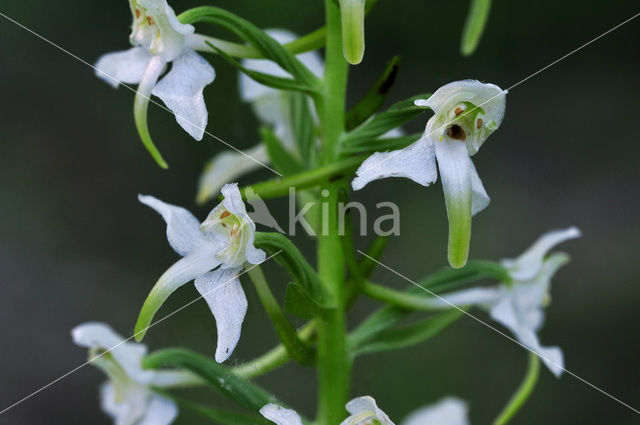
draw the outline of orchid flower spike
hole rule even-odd
[[[173,401],[155,392],[152,388],[167,388],[192,385],[197,382],[197,378],[188,372],[173,370],[162,371],[146,370],[142,369],[142,361],[148,352],[145,345],[127,341],[115,332],[108,325],[101,323],[91,322],[79,325],[72,330],[72,338],[76,344],[89,349],[88,361],[106,373],[109,379],[101,388],[101,399],[102,409],[113,418],[115,425],[170,425],[178,415],[178,408]]]
[[[134,103],[134,115],[137,128],[143,143],[160,166],[167,168],[166,163],[152,141],[147,125],[147,108],[152,94],[160,98],[174,114],[179,125],[196,140],[202,140],[208,117],[203,95],[203,88],[214,81],[215,73],[212,66],[189,46],[197,44],[198,39],[193,26],[180,23],[175,13],[165,0],[129,0],[133,19],[132,32],[129,40],[134,47],[128,50],[109,53],[102,56],[95,65],[97,76],[116,88],[122,83],[132,84],[139,83]],[[168,63],[172,63],[171,70],[158,82]]]
[[[165,203],[151,196],[139,196],[139,201],[152,208],[162,216],[167,224],[167,236],[169,243],[175,251],[183,257],[169,268],[159,279],[148,296],[141,310],[135,330],[137,340],[142,340],[155,314],[164,302],[174,291],[191,280],[195,280],[195,287],[205,300],[216,320],[218,339],[215,356],[216,362],[222,362],[230,357],[240,338],[241,328],[247,309],[247,300],[239,280],[239,276],[245,263],[256,265],[264,261],[266,256],[265,252],[254,247],[255,225],[248,215],[236,183],[225,185],[222,189],[224,200],[213,209],[202,224],[186,209]]]
[[[294,156],[298,157],[291,114],[292,93],[271,88],[258,83],[243,73],[239,73],[239,88],[241,99],[250,104],[257,118],[262,124],[273,128],[274,133],[284,145]],[[261,167],[261,164],[268,165],[270,161],[266,148],[263,144],[259,144],[243,152],[231,151],[225,151],[215,156],[207,163],[200,179],[197,197],[197,203],[202,204],[215,196],[223,185]],[[289,77],[291,76],[273,61],[262,59],[245,59],[242,63],[245,68],[280,77]],[[317,76],[321,78],[324,68],[324,64],[319,54],[314,51],[297,55],[298,60]],[[281,44],[286,44],[297,39],[296,35],[288,31],[280,29],[269,29],[265,32]]]
[[[538,239],[530,248],[517,258],[502,260],[502,264],[509,272],[512,282],[506,282],[491,288],[474,288],[446,294],[439,298],[433,300],[434,306],[447,307],[454,305],[458,307],[475,305],[487,310],[492,318],[509,329],[521,344],[537,354],[554,375],[560,376],[564,369],[563,353],[559,347],[543,347],[538,340],[537,333],[544,321],[544,307],[550,303],[550,287],[551,279],[558,270],[569,261],[568,255],[563,253],[547,254],[553,247],[565,241],[582,236],[578,228],[571,227],[566,229],[548,232]]]
[[[506,105],[506,92],[492,84],[484,84],[475,80],[465,80],[450,83],[440,88],[428,99],[414,101],[417,106],[426,106],[433,110],[434,116],[429,119],[424,133],[420,140],[401,150],[375,153],[362,163],[352,184],[354,190],[359,190],[373,180],[390,177],[406,177],[424,186],[428,186],[436,181],[439,170],[442,181],[449,224],[448,259],[451,266],[457,268],[464,266],[467,262],[470,241],[472,216],[486,208],[490,201],[470,157],[474,155],[485,141],[502,123]]]

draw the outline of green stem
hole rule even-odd
[[[318,269],[320,278],[338,304],[337,308],[327,310],[318,321],[318,410],[317,424],[322,425],[333,425],[341,422],[345,415],[345,407],[349,394],[351,364],[348,356],[346,340],[344,263],[340,238],[338,231],[338,192],[344,183],[336,182],[325,184],[323,188],[329,192],[323,206],[323,230],[318,238]],[[323,96],[315,101],[321,121],[322,139],[321,163],[326,165],[331,163],[336,159],[341,135],[345,127],[345,101],[348,67],[342,53],[342,44],[340,10],[333,0],[325,0],[327,37],[326,48],[326,60]]]
[[[314,352],[308,345],[299,338],[295,330],[281,309],[276,299],[271,291],[262,271],[259,266],[253,266],[247,269],[248,274],[254,284],[259,297],[266,311],[273,323],[278,336],[291,358],[302,364],[308,364],[312,362],[314,357]]]
[[[288,195],[290,188],[295,188],[301,190],[314,187],[324,182],[331,180],[339,179],[357,168],[366,157],[358,156],[336,161],[330,163],[312,170],[303,172],[293,175],[260,183],[240,189],[244,197],[247,189],[250,189],[262,199],[268,199],[280,197]]]
[[[522,407],[533,391],[538,379],[540,367],[540,360],[537,354],[530,352],[529,355],[529,362],[527,372],[521,384],[508,403],[493,424],[496,425],[506,425]]]
[[[253,378],[268,373],[289,362],[291,359],[284,345],[280,344],[259,357],[253,360],[232,368],[233,373],[238,376],[244,378]],[[316,329],[316,325],[314,321],[310,321],[301,328],[298,332],[298,337],[303,341],[309,341]]]
[[[415,294],[403,291],[399,291],[382,286],[369,281],[364,281],[362,285],[362,292],[366,295],[372,298],[386,303],[392,306],[408,310],[429,311],[442,310],[442,307],[434,306],[433,301],[434,297],[427,293]]]

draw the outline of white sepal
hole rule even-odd
[[[152,57],[145,49],[138,47],[134,47],[124,51],[113,52],[105,54],[99,58],[95,65],[96,75],[116,89],[120,83],[131,84],[135,84],[140,82]]]

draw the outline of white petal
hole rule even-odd
[[[375,419],[382,425],[395,425],[381,409],[379,409],[374,399],[369,396],[362,396],[349,401],[346,405],[346,410],[352,415],[345,420],[339,425],[368,425]]]
[[[178,254],[184,256],[196,249],[207,243],[207,241],[199,230],[200,223],[188,210],[171,204],[165,203],[152,196],[144,195],[138,195],[139,201],[153,209],[162,216],[167,224],[166,234],[170,245]]]
[[[542,236],[526,251],[516,259],[507,259],[503,260],[503,265],[510,269],[510,274],[514,279],[525,280],[533,278],[539,271],[542,266],[545,257],[552,248],[561,243],[568,240],[580,237],[581,233],[579,229],[575,227],[571,227],[566,229],[552,231],[547,233]]]
[[[261,408],[260,413],[267,419],[279,425],[303,425],[302,421],[299,415],[293,410],[284,408],[275,404],[271,403],[266,405]]]
[[[178,417],[178,408],[175,402],[167,398],[157,395],[153,395],[150,400],[146,414],[136,425],[169,425]]]
[[[465,265],[467,260],[471,233],[472,199],[471,175],[474,168],[465,144],[458,141],[446,141],[436,142],[436,155],[445,198],[449,227],[448,259],[451,267],[461,267]]]
[[[152,56],[144,49],[139,47],[135,47],[128,50],[108,53],[100,57],[95,65],[96,71],[96,76],[102,79],[115,88],[117,88],[120,83],[133,84],[140,82],[150,61]]]
[[[475,305],[487,308],[489,308],[501,300],[505,295],[505,291],[500,287],[494,288],[472,288],[454,292],[448,293],[432,299],[430,304],[435,307],[451,308],[453,306],[458,307],[462,307]]]
[[[540,356],[545,365],[557,376],[561,375],[563,368],[563,358],[562,351],[557,347],[544,347],[540,345],[539,340],[534,329],[530,327],[521,319],[520,314],[514,307],[512,299],[505,298],[490,310],[491,317],[498,322],[509,328],[519,342]]]
[[[199,276],[195,281],[196,288],[206,301],[215,318],[218,335],[217,347],[215,357],[217,362],[222,363],[230,357],[240,338],[242,325],[247,309],[247,300],[237,275],[243,269],[221,269]]]
[[[435,160],[435,152],[433,143],[427,138],[423,138],[401,150],[386,152],[378,152],[373,154],[362,163],[356,172],[357,175],[352,182],[352,186],[354,190],[359,190],[372,181],[383,178],[394,177],[403,177],[408,178],[424,186],[428,186],[437,180],[437,172]]]
[[[138,425],[138,421],[145,416],[148,410],[148,406],[150,398],[150,393],[146,387],[130,388],[126,388],[126,393],[116,395],[115,387],[109,382],[102,384],[100,389],[101,407],[104,412],[114,419],[115,425]]]
[[[516,333],[514,330],[514,334],[519,341],[538,355],[548,369],[558,378],[564,371],[564,359],[562,351],[559,347],[543,347],[539,342],[537,335],[532,329],[520,328]]]
[[[215,77],[215,71],[205,59],[193,51],[189,49],[173,61],[173,65],[170,71],[153,89],[153,94],[159,97],[174,114],[179,125],[196,140],[202,139],[208,120],[208,116],[203,94],[204,87],[213,82]]]
[[[252,264],[260,264],[265,260],[266,254],[263,250],[255,248],[253,244],[255,237],[255,223],[252,221],[247,212],[236,182],[232,184],[226,184],[221,190],[222,194],[224,197],[223,203],[226,209],[233,214],[241,218],[250,227],[242,232],[249,231],[249,235],[245,238],[245,260]]]
[[[154,372],[149,370],[142,370],[142,360],[147,353],[147,348],[145,345],[133,342],[129,342],[124,338],[115,332],[107,324],[96,322],[89,322],[76,326],[72,331],[72,336],[74,343],[82,347],[98,349],[108,351],[118,365],[124,369],[128,376],[140,383],[148,383],[152,378]]]
[[[240,73],[239,80],[240,93],[243,100],[247,102],[253,102],[262,96],[277,93],[275,89],[259,84],[243,73]],[[246,59],[242,61],[243,66],[248,69],[265,73],[280,77],[291,77],[291,75],[274,62],[269,60],[261,59]],[[317,52],[313,51],[297,55],[297,58],[314,74],[319,77],[323,74],[324,64]],[[277,41],[281,44],[285,44],[294,41],[298,36],[286,30],[280,29],[269,29],[265,31]]]
[[[241,153],[234,151],[226,151],[219,154],[214,157],[208,162],[200,179],[197,199],[198,203],[203,203],[216,196],[222,187],[226,184],[252,171],[261,167],[261,163],[265,164],[269,162],[269,158],[265,146],[261,144]]]
[[[420,99],[413,102],[418,106],[426,106],[432,109],[436,114],[448,110],[456,104],[465,101],[470,102],[477,106],[480,106],[485,112],[486,121],[493,120],[498,127],[503,119],[506,106],[506,91],[493,84],[485,84],[478,81],[469,79],[450,83],[438,89],[432,96],[425,100]]]
[[[410,414],[401,425],[469,425],[468,412],[467,404],[463,401],[454,397],[448,397],[432,405],[426,406]]]

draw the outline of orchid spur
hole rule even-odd
[[[453,397],[448,397],[435,404],[421,408],[411,414],[403,421],[401,425],[468,425],[467,406],[463,401]],[[350,415],[339,425],[394,425],[390,418],[377,406],[375,399],[369,396],[363,396],[354,399],[347,403],[346,408]],[[302,421],[299,415],[293,410],[284,408],[275,404],[267,404],[260,411],[263,416],[278,425],[302,425]]]
[[[486,208],[490,201],[470,157],[477,153],[482,144],[502,123],[506,105],[506,92],[492,84],[484,84],[475,80],[465,80],[450,83],[440,88],[429,98],[414,101],[417,106],[428,106],[435,113],[428,121],[423,136],[410,146],[398,151],[374,153],[362,163],[352,183],[353,190],[359,190],[373,180],[390,177],[406,177],[424,186],[428,186],[436,181],[439,171],[442,181],[449,225],[448,259],[451,266],[457,268],[464,266],[467,262],[470,241],[472,216]]]
[[[208,117],[203,95],[203,88],[214,81],[215,75],[213,67],[189,46],[200,43],[200,35],[194,34],[194,26],[180,23],[173,10],[165,0],[129,0],[130,6],[133,17],[132,31],[129,40],[134,47],[128,50],[109,53],[102,56],[95,65],[96,75],[116,88],[122,83],[132,84],[139,83],[134,103],[134,115],[137,129],[144,144],[159,165],[166,169],[167,165],[150,137],[147,121],[147,110],[151,95],[158,96],[174,114],[179,125],[196,140],[202,140]],[[168,63],[172,63],[171,70],[158,82]]]
[[[550,287],[551,279],[558,269],[569,261],[568,255],[561,253],[547,254],[555,245],[581,236],[579,229],[571,227],[566,229],[552,231],[543,235],[526,251],[515,259],[503,259],[502,264],[508,271],[512,281],[502,283],[496,287],[481,288],[473,288],[445,294],[433,301],[434,305],[442,307],[475,305],[487,310],[493,319],[508,328],[521,344],[537,354],[554,375],[560,376],[564,369],[563,353],[559,347],[545,347],[541,345],[536,334],[544,322],[544,308],[550,301]]]
[[[114,425],[168,425],[174,421],[178,413],[178,408],[173,401],[155,392],[152,388],[172,388],[188,386],[200,383],[199,378],[187,372],[175,370],[160,371],[144,370],[142,366],[142,359],[147,355],[147,348],[142,344],[129,342],[116,333],[106,324],[94,322],[80,324],[72,330],[72,338],[76,344],[89,349],[88,361],[106,373],[110,380],[101,387],[100,397],[103,410],[114,419]]]
[[[216,362],[223,362],[231,355],[240,338],[242,324],[247,308],[247,300],[239,280],[239,276],[245,263],[256,265],[264,261],[266,256],[265,252],[253,246],[255,225],[248,215],[236,184],[227,184],[222,189],[224,200],[212,210],[202,224],[186,209],[165,203],[151,196],[139,196],[139,200],[153,209],[161,215],[167,224],[167,238],[173,249],[183,257],[168,269],[159,279],[148,296],[141,310],[135,330],[137,340],[142,339],[151,322],[152,318],[164,302],[174,291],[191,280],[195,280],[195,287],[206,301],[216,320],[218,339],[215,356]]]

